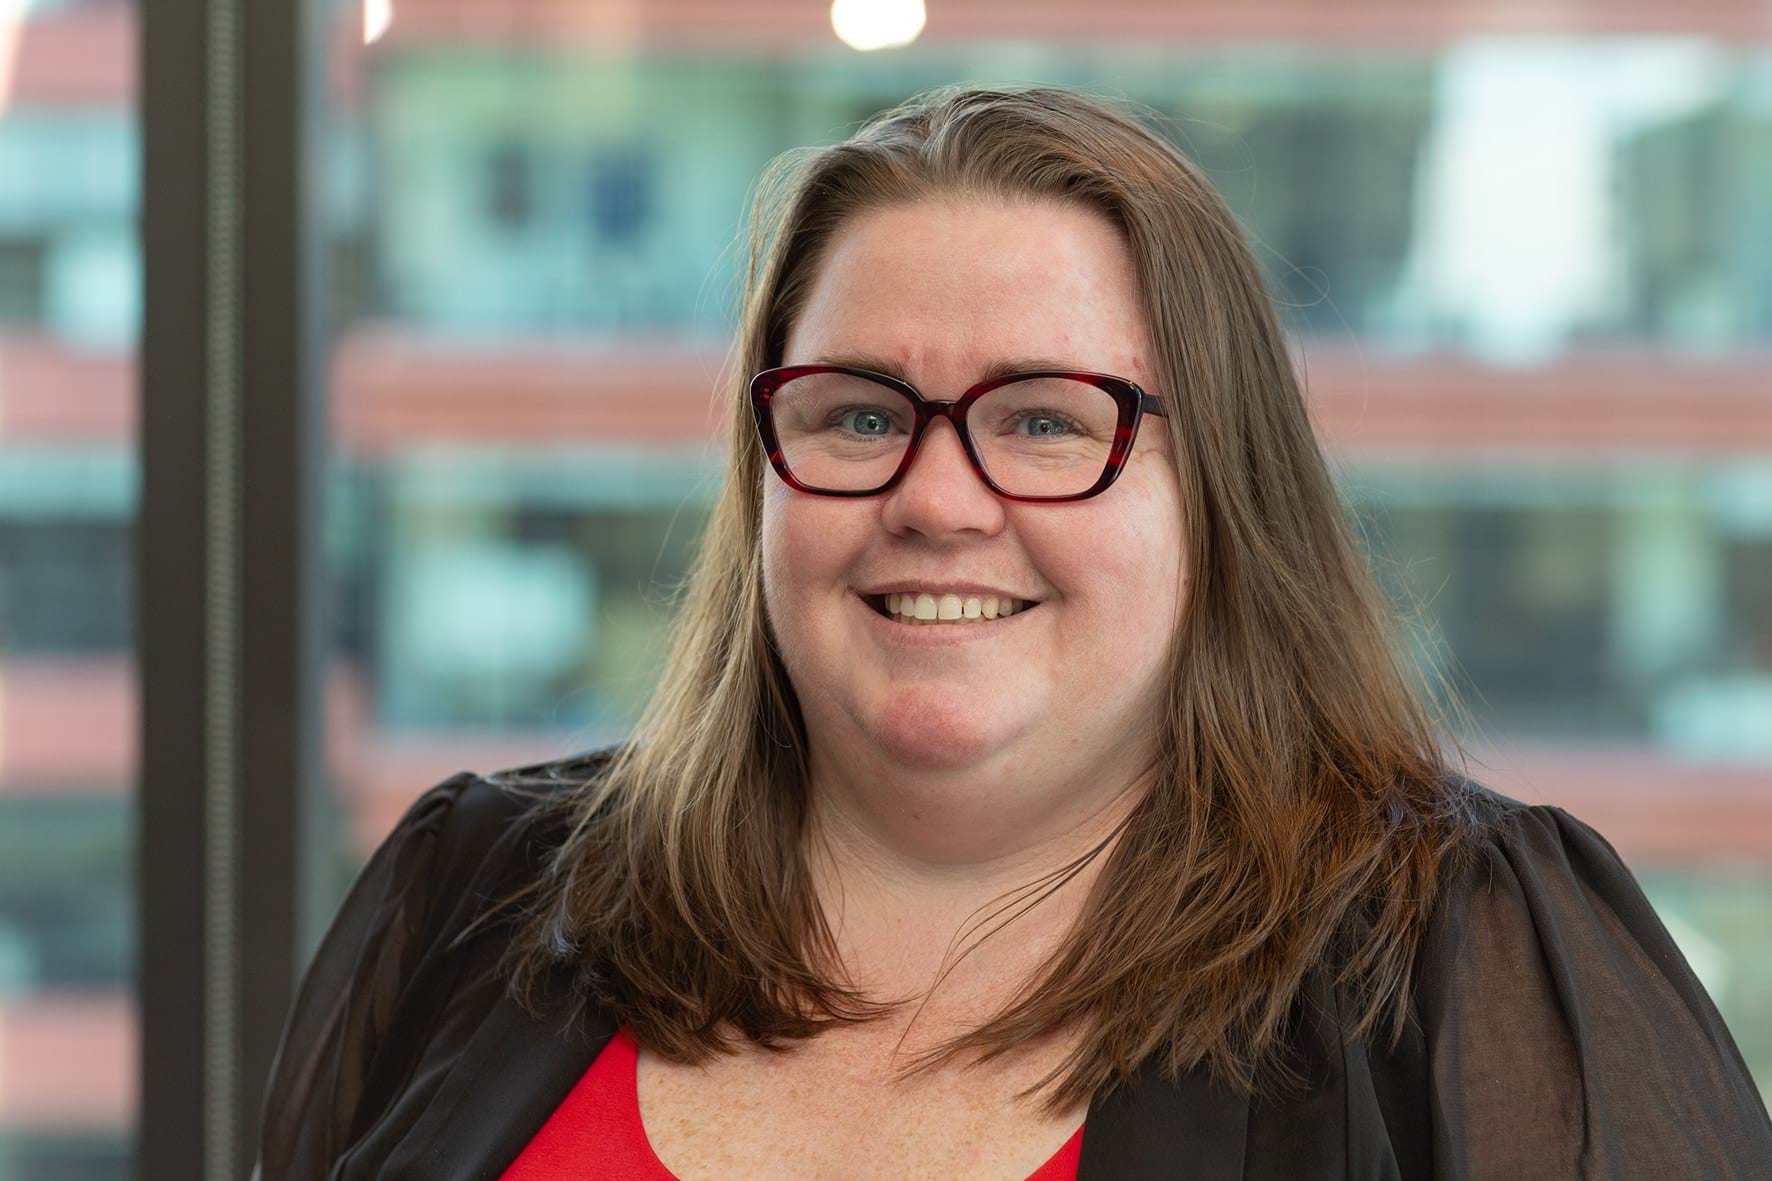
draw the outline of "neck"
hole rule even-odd
[[[1106,847],[1068,876],[1065,871],[1105,841],[1142,795],[1145,776],[1087,777],[1091,791],[1037,790],[1020,776],[981,784],[977,777],[940,772],[840,774],[814,760],[808,850],[812,879],[850,982],[874,999],[910,1000],[906,1017],[924,1004],[918,1025],[979,1024],[1030,983],[1073,926],[1108,855]],[[1006,800],[1063,800],[1062,807],[1006,806]]]

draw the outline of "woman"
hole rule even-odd
[[[1191,165],[1120,109],[1064,91],[943,89],[883,115],[846,143],[781,163],[756,210],[727,473],[660,685],[631,744],[576,760],[446,781],[420,799],[365,869],[302,985],[267,1098],[263,1177],[1647,1178],[1772,1176],[1772,1127],[1721,1018],[1609,845],[1568,813],[1502,798],[1450,770],[1336,499],[1256,266],[1231,214]]]

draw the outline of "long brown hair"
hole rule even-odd
[[[668,663],[634,734],[581,786],[550,803],[566,831],[544,875],[524,892],[521,924],[507,960],[516,994],[529,999],[547,974],[572,970],[582,1011],[598,1006],[629,1024],[639,1042],[676,1061],[699,1061],[739,1036],[774,1047],[894,1008],[848,988],[806,866],[808,734],[765,622],[758,530],[766,462],[752,426],[745,377],[781,362],[784,341],[832,234],[859,211],[940,196],[1054,200],[1100,212],[1129,240],[1148,317],[1158,390],[1169,394],[1171,455],[1181,476],[1192,587],[1175,632],[1152,786],[1112,837],[1081,917],[1030,988],[986,1023],[919,1056],[914,1071],[971,1049],[988,1059],[1060,1028],[1085,1030],[1074,1052],[1036,1087],[1056,1113],[1152,1061],[1171,1076],[1201,1063],[1247,1093],[1295,1083],[1285,1046],[1288,1015],[1309,972],[1330,967],[1359,1001],[1356,1033],[1405,1029],[1414,954],[1441,881],[1478,830],[1472,785],[1449,769],[1449,728],[1402,658],[1399,629],[1358,548],[1317,443],[1260,270],[1233,215],[1197,169],[1127,106],[1060,89],[948,87],[922,95],[872,119],[844,143],[778,158],[758,188],[735,369],[724,380],[730,438],[726,476],[680,606]]]

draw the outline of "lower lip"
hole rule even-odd
[[[916,648],[942,647],[1002,635],[1005,629],[1015,627],[1034,608],[1025,608],[1013,615],[967,622],[940,622],[932,624],[906,624],[882,615],[860,596],[854,596],[855,605],[871,620],[872,629],[889,642]]]

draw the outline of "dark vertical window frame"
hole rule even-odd
[[[308,219],[309,141],[322,4],[241,0],[159,0],[141,6],[144,311],[139,382],[141,485],[136,547],[136,600],[141,731],[139,863],[141,1099],[136,1168],[140,1177],[236,1178],[252,1166],[262,1094],[296,972],[301,809],[319,752],[319,528],[324,439],[311,299],[320,290]]]

